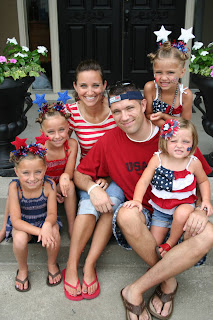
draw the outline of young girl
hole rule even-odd
[[[15,166],[15,173],[19,179],[15,179],[10,183],[8,201],[10,216],[9,214],[6,230],[6,240],[13,236],[13,249],[18,265],[18,269],[15,281],[15,290],[22,292],[30,291],[30,283],[28,277],[28,272],[27,257],[28,249],[27,245],[33,236],[37,236],[43,247],[46,247],[48,258],[48,267],[47,286],[53,286],[58,285],[61,281],[61,274],[56,260],[60,246],[60,241],[59,226],[63,226],[57,218],[57,212],[56,189],[55,183],[51,180],[45,177],[46,166],[45,159],[46,150],[39,145],[40,139],[38,136],[36,144],[25,145],[26,139],[21,139],[17,138],[12,144],[16,145],[16,150],[11,153],[10,160],[14,162]]]
[[[193,212],[197,198],[196,195],[196,181],[199,187],[202,199],[201,210],[205,209],[209,217],[213,212],[212,206],[210,200],[210,185],[201,163],[193,154],[197,146],[198,140],[196,129],[191,121],[180,118],[179,120],[170,119],[165,122],[161,129],[161,135],[159,139],[159,147],[160,151],[155,153],[149,162],[147,167],[136,185],[134,196],[132,201],[128,201],[123,205],[128,208],[138,207],[140,212],[142,209],[142,200],[148,186],[151,182],[152,188],[152,196],[149,202],[152,204],[154,211],[152,215],[152,219],[151,232],[155,238],[158,245],[162,243],[171,226],[170,236],[166,242],[155,249],[163,257],[172,247],[176,245],[183,232],[185,224],[191,212]],[[200,231],[202,231],[202,225]]]
[[[188,58],[187,50],[183,42],[173,43],[172,45],[168,40],[163,43],[161,43],[159,48],[156,53],[151,53],[148,55],[153,65],[154,81],[147,82],[144,88],[144,95],[147,101],[146,117],[156,125],[160,127],[164,124],[167,119],[179,117],[189,120],[191,119],[192,111],[192,104],[193,96],[191,90],[190,90],[179,83],[185,72],[185,62]]]
[[[40,123],[41,127],[41,130],[48,139],[45,143],[45,147],[47,150],[47,154],[45,157],[47,166],[46,175],[47,176],[54,180],[57,186],[57,199],[59,203],[64,203],[66,213],[68,222],[69,234],[71,238],[73,226],[76,213],[76,196],[74,183],[72,182],[78,150],[78,145],[76,140],[69,137],[69,125],[67,119],[70,115],[66,110],[62,103],[58,102],[57,104],[50,105],[44,104],[39,109],[39,117],[36,121]]]

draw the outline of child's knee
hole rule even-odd
[[[17,248],[21,249],[27,246],[29,239],[29,235],[26,233],[21,231],[17,231],[13,233],[13,245]]]
[[[179,206],[175,211],[173,215],[173,220],[174,220],[179,223],[183,223],[186,222],[189,217],[190,213],[192,213],[194,210],[194,208],[190,205],[186,206]]]

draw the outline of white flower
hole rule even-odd
[[[29,48],[25,46],[22,46],[22,50],[28,52],[29,50]]]
[[[207,51],[202,51],[200,54],[200,55],[205,56],[210,53]]]
[[[203,45],[203,43],[201,42],[196,41],[195,43],[194,41],[194,47],[193,45],[192,50],[196,50],[200,49]]]
[[[43,46],[39,46],[37,47],[38,53],[40,53],[42,54],[48,52],[47,48]]]
[[[23,58],[29,56],[27,54],[23,54],[19,52],[15,54],[14,57],[18,57],[18,56]]]
[[[191,62],[193,62],[196,57],[196,56],[192,54],[191,57]]]
[[[5,43],[10,43],[16,45],[18,44],[15,38],[15,37],[11,38],[7,38],[7,42]]]
[[[212,47],[213,46],[213,42],[212,42],[208,44],[208,48]]]
[[[167,131],[170,127],[170,125],[168,123],[164,125],[164,130]]]

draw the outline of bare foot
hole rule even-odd
[[[66,270],[65,279],[65,281],[74,287],[76,286],[79,278],[78,277],[78,272],[72,269],[71,271],[68,267]],[[65,286],[66,289],[69,294],[73,296],[76,296],[81,294],[81,287],[79,282],[79,287],[78,285],[77,289],[72,288],[66,285]]]
[[[136,306],[140,305],[143,300],[142,297],[141,293],[137,292],[134,291],[136,290],[132,290],[132,286],[126,286],[122,291],[122,296],[130,303]],[[140,316],[139,315],[139,320],[149,320],[150,318],[145,308],[144,310]],[[129,311],[128,310],[129,314],[129,319],[132,320],[138,320],[138,316],[134,314]]]
[[[57,264],[53,264],[53,265],[48,264],[48,270],[52,275],[56,274],[59,270],[59,268]],[[53,278],[49,275],[49,282],[50,284],[54,284],[60,281],[61,279],[61,274],[59,273],[58,275]]]
[[[28,277],[28,269],[23,270],[19,269],[17,274],[16,279],[23,281]],[[15,287],[20,290],[26,289],[24,290],[28,289],[29,282],[28,281],[28,280],[23,284],[18,281],[15,281]]]
[[[0,231],[0,242],[1,242],[5,239],[6,235],[6,228],[2,228]]]
[[[157,313],[162,316],[166,317],[169,313],[172,302],[171,300],[163,305],[163,302],[156,296],[155,296],[152,301],[152,303]],[[162,293],[168,294],[175,291],[177,284],[176,280],[173,278],[166,282],[161,283],[161,290],[164,292]]]
[[[84,281],[88,284],[92,283],[96,278],[96,274],[95,269],[92,265],[92,267],[85,266],[84,269]],[[97,290],[98,286],[98,282],[96,280],[96,282],[87,288],[87,287],[83,282],[82,287],[82,292],[85,293],[92,294]]]

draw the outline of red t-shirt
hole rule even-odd
[[[135,187],[136,184],[147,165],[154,152],[158,151],[158,145],[159,131],[151,140],[144,142],[137,142],[131,141],[119,127],[116,127],[101,137],[99,139],[87,155],[80,163],[77,168],[78,171],[84,174],[91,176],[94,181],[99,177],[105,177],[110,176],[115,183],[123,190],[125,195],[128,200],[132,200]],[[198,148],[195,154],[203,164],[204,169],[207,174],[211,172],[211,169]],[[148,203],[151,193],[151,187],[149,186],[143,199],[143,206],[152,212],[152,206]]]

